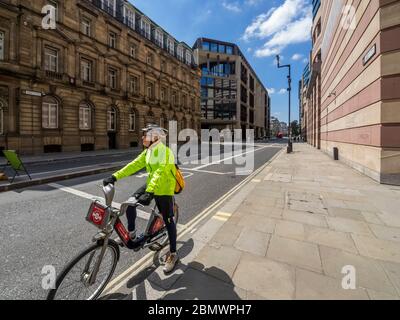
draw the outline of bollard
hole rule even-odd
[[[336,147],[334,147],[333,150],[334,160],[337,161],[339,160],[339,149]]]

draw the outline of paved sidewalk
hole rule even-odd
[[[321,152],[305,144],[294,144],[294,154],[281,153],[278,158],[265,168],[236,194],[206,223],[194,233],[187,234],[179,241],[182,260],[178,270],[169,277],[163,275],[161,268],[153,265],[134,276],[115,293],[107,297],[113,299],[313,299],[400,299],[400,187],[380,185],[343,164],[333,160]],[[356,290],[346,290],[342,289],[342,267],[354,266],[356,273]]]
[[[103,150],[83,152],[73,152],[51,153],[48,154],[20,156],[21,160],[25,165],[59,161],[80,159],[83,158],[105,156],[114,156],[130,154],[136,153],[143,149],[137,148],[128,148],[130,149],[114,150]],[[0,150],[0,168],[6,164],[7,160],[3,156]]]
[[[136,148],[131,148],[124,150],[108,150],[88,152],[76,152],[53,154],[46,154],[38,156],[22,156],[21,158],[32,178],[32,180],[24,173],[20,172],[20,176],[17,176],[12,184],[9,182],[13,174],[12,168],[8,167],[4,170],[10,179],[0,182],[0,192],[4,192],[39,185],[86,176],[103,173],[119,169],[140,153],[142,149]],[[2,170],[6,162],[4,158],[0,158],[0,171]]]

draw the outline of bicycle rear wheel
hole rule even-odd
[[[119,259],[119,247],[114,241],[110,240],[107,247],[97,275],[96,280],[93,285],[88,285],[86,280],[92,272],[100,254],[103,245],[99,243],[88,248],[82,252],[68,264],[57,278],[56,283],[56,288],[50,291],[47,297],[47,300],[94,300],[99,297],[112,277]]]

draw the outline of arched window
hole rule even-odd
[[[91,106],[87,103],[84,102],[80,104],[79,109],[79,124],[80,130],[88,130],[92,129],[92,110]]]
[[[107,113],[107,127],[108,131],[116,131],[117,115],[116,110],[114,107],[110,107]]]
[[[4,134],[4,106],[2,101],[0,101],[0,135]]]
[[[42,107],[42,127],[46,129],[57,129],[59,125],[59,106],[57,100],[54,98],[49,96],[45,96],[43,100]]]
[[[129,131],[131,132],[135,132],[136,130],[136,114],[135,110],[131,108],[129,116]]]

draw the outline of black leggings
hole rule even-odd
[[[177,249],[176,250],[177,244],[177,227],[173,218],[174,216],[174,201],[172,196],[155,196],[156,205],[159,211],[163,217],[167,230],[170,243],[170,253],[176,253]],[[127,210],[128,227],[128,231],[132,232],[136,230],[136,224],[137,212],[136,207],[129,207]]]

